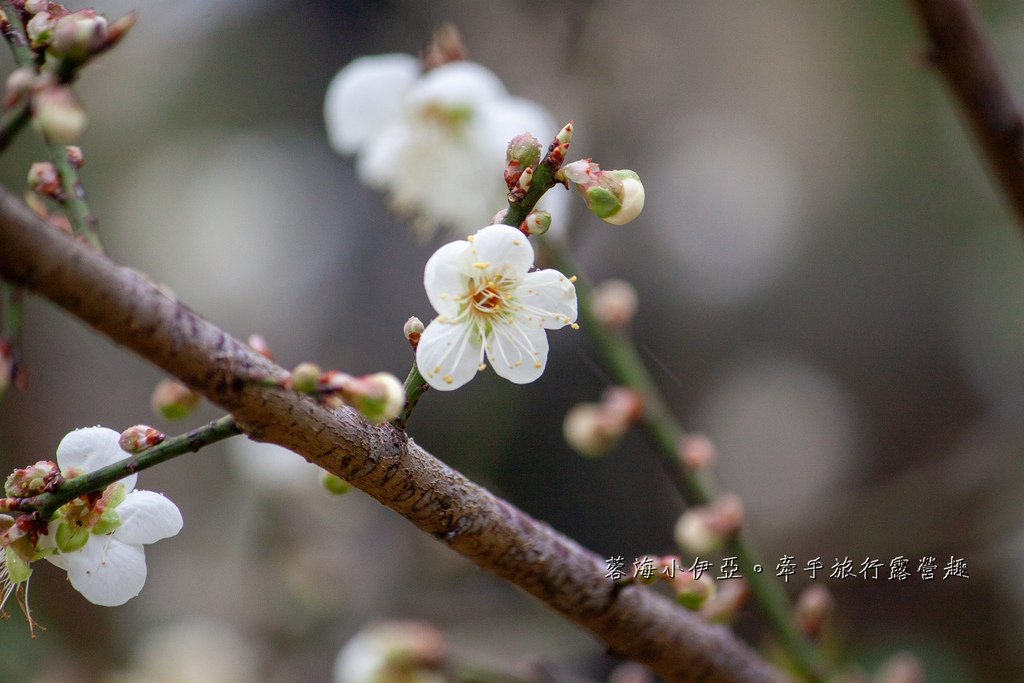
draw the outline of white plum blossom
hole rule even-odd
[[[416,215],[421,236],[428,236],[441,223],[461,235],[469,234],[505,205],[507,190],[503,178],[507,145],[514,136],[528,132],[543,141],[552,140],[559,128],[549,113],[537,103],[510,96],[498,77],[483,66],[469,61],[450,62],[421,73],[420,61],[406,54],[389,54],[358,58],[338,72],[327,89],[324,110],[329,141],[340,154],[357,154],[357,172],[364,184],[389,193],[396,209]],[[554,190],[543,197],[538,207],[552,214],[556,228],[564,224],[569,208],[568,193]]]
[[[575,323],[577,312],[576,290],[571,280],[553,268],[531,272],[535,253],[527,238],[518,229],[503,225],[490,225],[464,240],[449,243],[435,252],[425,265],[424,284],[429,300],[439,315],[427,326],[420,339],[416,355],[417,367],[429,385],[440,390],[453,390],[467,383],[483,365],[485,354],[497,374],[517,384],[532,382],[543,373],[548,353],[547,331]]]
[[[137,475],[133,474],[110,485],[98,496],[83,496],[63,506],[49,523],[48,534],[40,537],[40,547],[52,550],[45,558],[67,572],[72,586],[91,602],[105,606],[115,606],[125,603],[140,592],[146,579],[146,566],[143,545],[176,535],[183,526],[181,514],[175,504],[161,494],[135,489]],[[128,456],[119,446],[120,433],[101,427],[78,429],[65,436],[57,448],[57,462],[65,479],[80,476],[119,461]]]

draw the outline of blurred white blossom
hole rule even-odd
[[[543,142],[552,140],[560,128],[548,112],[535,102],[510,96],[497,76],[483,66],[469,61],[453,61],[422,73],[419,61],[409,55],[389,54],[358,58],[340,71],[328,87],[324,109],[328,137],[337,152],[357,155],[357,170],[363,183],[389,193],[395,209],[417,216],[416,226],[421,236],[429,236],[441,224],[461,235],[470,234],[505,205],[507,189],[502,179],[507,145],[514,136],[528,132]],[[564,224],[568,210],[568,195],[556,187],[541,200],[538,208],[551,212],[556,230]]]

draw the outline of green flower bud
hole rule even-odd
[[[12,584],[17,584],[26,581],[30,576],[32,572],[29,562],[20,557],[12,547],[5,547],[4,560],[6,565],[7,579]]]
[[[320,474],[320,480],[321,484],[327,492],[333,495],[342,495],[348,493],[352,487],[350,483],[338,476],[323,470]]]
[[[306,394],[315,394],[317,390],[322,371],[318,365],[308,362],[304,362],[296,366],[292,372],[292,385],[295,391]]]
[[[199,404],[200,396],[180,383],[173,380],[162,380],[155,388],[151,398],[151,406],[156,413],[169,420],[177,420],[188,416]]]

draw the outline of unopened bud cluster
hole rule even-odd
[[[397,418],[405,404],[406,396],[402,383],[390,373],[381,372],[357,377],[333,370],[324,372],[314,363],[302,363],[294,368],[286,386],[300,392],[316,396],[332,407],[347,405],[355,409],[369,422],[382,423]]]
[[[53,490],[62,481],[59,469],[53,461],[38,461],[32,466],[16,469],[6,479],[4,489],[7,496],[20,498],[32,496]]]
[[[603,454],[615,447],[631,426],[642,417],[644,408],[642,396],[637,391],[624,387],[611,387],[603,393],[601,403],[581,403],[574,406],[567,412],[563,425],[563,435],[569,445],[581,455],[596,456]]]

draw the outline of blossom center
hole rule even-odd
[[[505,290],[508,284],[502,277],[480,281],[470,281],[469,299],[475,312],[489,316],[500,315],[507,302]]]

